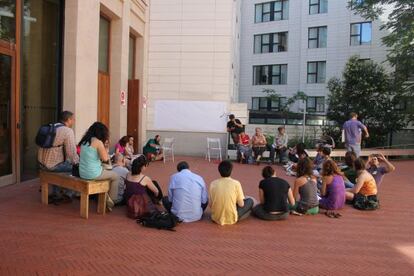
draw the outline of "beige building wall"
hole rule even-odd
[[[160,100],[205,101],[216,101],[225,102],[227,106],[227,111],[231,112],[231,103],[235,93],[234,89],[238,59],[236,47],[234,42],[237,38],[238,26],[237,10],[239,10],[239,1],[229,0],[152,0],[150,7],[150,26],[149,49],[148,78],[148,102],[146,127],[147,126],[147,139],[157,133],[164,137],[176,137],[176,154],[201,155],[205,153],[206,145],[206,137],[218,137],[222,139],[222,146],[226,144],[227,134],[223,126],[223,131],[212,133],[176,131],[158,131],[154,125],[155,109],[156,102]],[[198,118],[201,122],[204,118]],[[172,124],[171,129],[175,129]]]
[[[110,36],[110,128],[112,145],[122,136],[127,134],[127,105],[121,105],[120,98],[120,91],[128,91],[129,37],[131,32],[136,38],[136,59],[135,78],[140,80],[140,97],[146,96],[146,80],[147,48],[148,24],[149,11],[148,0],[72,0],[66,2],[65,10],[64,59],[63,108],[74,112],[77,118],[75,129],[76,140],[79,140],[90,125],[97,120],[98,102],[98,57],[99,35],[99,25],[100,13],[111,19]],[[145,124],[140,123],[140,131],[139,144],[145,135]],[[145,121],[145,112],[139,119]]]

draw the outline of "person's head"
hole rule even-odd
[[[279,129],[278,130],[279,134],[284,135],[285,133],[285,127],[281,126],[277,128]]]
[[[313,162],[307,157],[302,159],[301,158],[298,162],[297,167],[297,176],[298,178],[304,176],[312,176],[313,174]]]
[[[134,175],[138,175],[143,172],[143,171],[148,165],[149,164],[146,157],[143,155],[140,156],[133,160],[131,167],[131,174]]]
[[[304,143],[298,143],[296,146],[296,151],[298,155],[300,155],[304,153],[305,153],[305,151],[306,147]]]
[[[275,172],[273,168],[271,166],[267,166],[263,168],[262,173],[262,177],[265,179],[275,176]]]
[[[185,169],[189,169],[189,165],[186,161],[182,161],[178,163],[177,166],[177,171],[180,172]]]
[[[123,147],[125,147],[129,141],[128,142],[128,138],[127,136],[123,136],[119,141],[119,144]]]
[[[378,158],[377,154],[372,154],[371,156],[370,154],[369,162],[369,166],[371,166],[378,167],[380,163],[378,159]]]
[[[67,127],[72,128],[75,122],[75,117],[73,113],[69,111],[64,111],[62,112],[61,112],[59,117],[59,121],[67,126]]]
[[[331,159],[328,159],[323,163],[322,168],[322,176],[328,176],[339,175],[343,175],[343,174],[337,165],[336,162]]]
[[[118,153],[119,154],[115,154],[113,158],[115,164],[119,166],[123,166],[124,168],[125,164],[125,158],[122,154]]]
[[[331,153],[331,148],[327,147],[323,147],[321,153],[324,157],[329,157]]]
[[[232,121],[236,120],[235,119],[235,115],[234,114],[230,114],[229,116],[229,120]]]
[[[316,151],[319,153],[321,153],[323,148],[323,144],[317,144],[316,147]]]
[[[155,138],[155,141],[159,144],[161,140],[161,139],[160,135],[155,135],[154,140]]]
[[[365,170],[366,167],[365,162],[361,157],[357,158],[356,158],[354,162],[354,167],[357,172],[359,172]]]
[[[93,137],[101,141],[105,144],[109,139],[109,131],[107,127],[103,123],[99,122],[94,122],[89,128],[84,135],[79,143],[79,145],[86,144],[90,144]]]
[[[258,135],[262,134],[262,129],[260,127],[256,127],[258,128],[255,128],[255,134]]]
[[[221,161],[218,167],[219,172],[222,177],[230,177],[232,172],[233,166],[231,162],[227,160]]]
[[[348,167],[353,168],[354,166],[354,162],[357,157],[355,153],[352,151],[347,151],[345,155],[345,163]]]
[[[241,137],[242,136],[246,135],[245,131],[243,129],[240,133]]]
[[[350,119],[357,119],[358,118],[358,114],[354,112],[351,112],[350,115]]]
[[[127,135],[128,140],[128,144],[132,146],[134,143],[134,137],[131,135]]]

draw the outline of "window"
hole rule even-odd
[[[284,103],[285,105],[286,99],[285,97],[280,97],[276,99],[272,99],[267,97],[253,97],[252,100],[252,110],[272,111],[278,111],[282,110],[283,106]]]
[[[104,73],[109,73],[109,55],[110,33],[110,21],[105,18],[106,17],[101,16],[100,18],[99,29],[99,52],[98,67],[99,71],[103,72]]]
[[[311,113],[312,112],[322,113],[325,112],[325,97],[308,97],[307,100],[306,110]]]
[[[262,34],[256,35],[254,37],[254,53],[265,53],[280,52],[287,51],[287,32],[281,32],[279,33]]]
[[[307,67],[307,83],[323,83],[325,82],[326,74],[326,61],[319,61],[315,62],[308,62]]]
[[[255,23],[266,22],[280,20],[284,20],[288,19],[288,0],[280,0],[276,1],[257,4],[255,6]]]
[[[371,35],[372,31],[371,22],[366,22],[362,23],[355,23],[351,24],[350,31],[350,45],[366,45],[371,43]]]
[[[321,27],[313,27],[308,29],[308,48],[326,48],[327,46],[327,29],[326,25]]]
[[[309,0],[309,14],[314,14],[327,13],[328,5],[328,0]]]
[[[287,82],[287,64],[283,64],[279,65],[269,65],[253,66],[253,85],[277,85],[286,84]]]

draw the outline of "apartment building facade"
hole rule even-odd
[[[326,123],[325,116],[327,108],[327,81],[333,77],[340,77],[347,61],[352,55],[359,55],[361,60],[372,60],[380,63],[386,61],[386,49],[382,44],[381,39],[386,33],[380,29],[381,21],[369,21],[356,14],[349,8],[347,0],[282,0],[274,1],[252,0],[244,0],[241,9],[240,74],[239,101],[248,105],[249,113],[249,122],[267,128],[273,128],[277,125],[300,126],[303,122],[301,114],[288,116],[281,114],[280,110],[287,98],[291,97],[298,91],[303,91],[308,97],[306,108],[300,100],[292,106],[291,111],[301,113],[305,107],[307,115],[306,125],[317,127]],[[271,100],[266,97],[265,89],[272,89],[281,97]]]

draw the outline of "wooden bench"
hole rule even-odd
[[[49,188],[49,184],[58,186],[79,192],[80,192],[81,196],[80,201],[80,216],[87,219],[88,218],[89,204],[89,195],[98,194],[98,203],[97,212],[104,215],[106,210],[106,196],[110,185],[109,180],[95,181],[90,181],[78,178],[70,175],[66,173],[59,173],[40,171],[40,181],[42,189],[42,203],[48,205]]]

